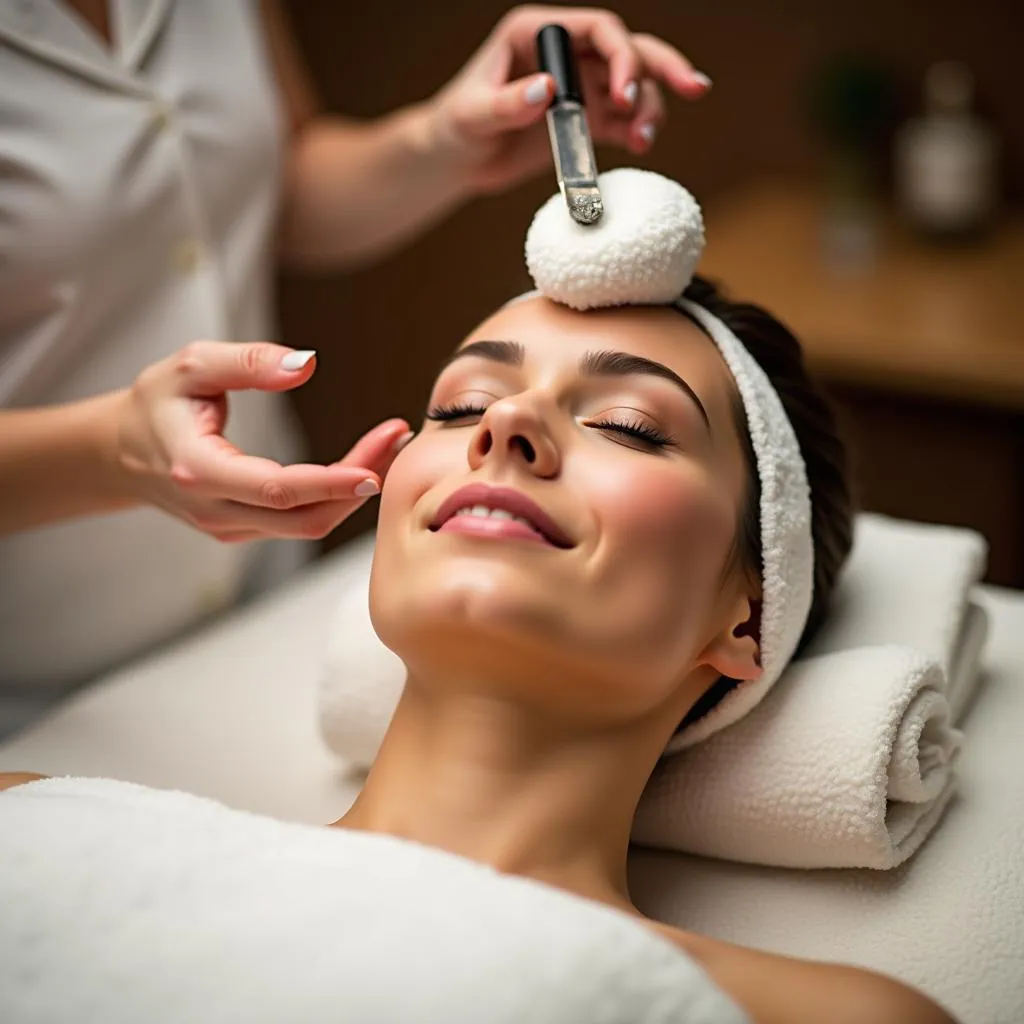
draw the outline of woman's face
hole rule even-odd
[[[667,308],[628,308],[579,313],[537,297],[504,307],[471,334],[436,379],[423,428],[394,462],[383,488],[370,608],[377,632],[415,674],[469,681],[478,679],[550,702],[565,699],[578,710],[581,689],[596,715],[642,714],[663,705],[721,630],[733,630],[738,607],[747,608],[745,578],[731,557],[748,472],[733,413],[734,384],[714,344],[686,318]]]

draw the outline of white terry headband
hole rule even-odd
[[[782,673],[797,647],[809,614],[813,590],[813,554],[810,491],[797,439],[778,395],[762,368],[728,327],[702,306],[683,297],[704,248],[703,220],[698,204],[684,187],[653,172],[624,168],[602,174],[598,180],[606,211],[597,225],[581,226],[570,217],[561,194],[554,195],[537,213],[526,237],[526,263],[538,291],[547,298],[580,310],[622,305],[675,305],[697,319],[715,343],[734,379],[743,404],[760,482],[760,528],[762,555],[762,599],[759,640],[762,672],[758,680],[739,682],[713,709],[673,737],[665,752],[671,753],[697,743],[741,718],[761,700]]]

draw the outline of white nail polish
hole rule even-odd
[[[636,81],[631,81],[624,87],[623,94],[626,101],[631,107],[635,103],[638,93],[638,86]]]
[[[316,354],[315,350],[298,350],[286,354],[281,360],[280,365],[281,369],[288,371],[297,371],[303,369]]]
[[[548,96],[548,84],[546,79],[535,79],[527,88],[525,92],[525,99],[530,105],[537,104],[546,100]]]
[[[641,126],[639,130],[639,134],[649,146],[653,142],[657,131],[655,124],[648,123]]]
[[[354,494],[360,497],[369,497],[378,494],[380,489],[375,480],[367,479],[358,484],[354,489]]]
[[[702,72],[696,71],[691,75],[693,80],[707,89],[710,89],[713,83],[709,76],[708,76]]]

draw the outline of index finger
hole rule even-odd
[[[248,505],[283,510],[320,502],[366,497],[378,492],[382,483],[377,473],[364,467],[336,464],[325,466],[314,464],[281,465],[273,460],[245,454],[221,437],[213,436],[192,447],[177,464],[173,477],[184,487],[211,497],[226,499]]]
[[[337,464],[349,467],[364,467],[373,471],[383,478],[401,447],[399,443],[410,434],[409,425],[404,419],[392,418],[379,424],[363,435]]]
[[[660,38],[646,34],[640,34],[634,37],[634,42],[651,77],[660,79],[680,94],[690,97],[700,96],[711,87],[711,81],[707,75],[694,69],[691,63],[675,48]]]

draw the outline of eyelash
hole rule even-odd
[[[596,428],[623,434],[645,442],[653,447],[662,448],[668,446],[671,442],[669,437],[652,427],[640,421],[635,420],[623,422],[603,421],[590,421],[588,425]]]
[[[669,437],[652,427],[638,420],[617,421],[600,420],[587,422],[587,426],[628,436],[657,448],[663,448],[672,443]],[[485,410],[477,406],[454,403],[449,405],[432,407],[426,414],[427,419],[434,421],[447,422],[469,417],[482,415]]]
[[[475,416],[481,416],[485,410],[480,407],[466,404],[453,403],[445,406],[435,406],[427,411],[426,418],[435,421],[448,421]]]

